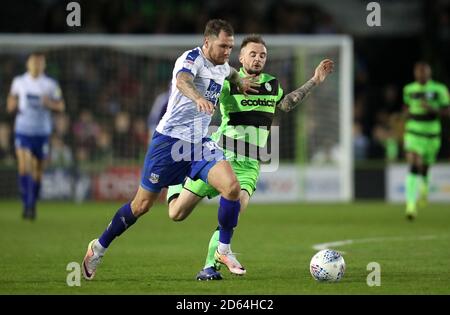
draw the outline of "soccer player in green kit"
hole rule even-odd
[[[417,215],[417,206],[424,206],[427,202],[430,178],[429,177],[429,167],[434,164],[441,145],[441,132],[440,115],[449,114],[449,95],[447,87],[445,85],[431,79],[431,69],[428,63],[422,62],[415,63],[414,72],[415,81],[405,86],[403,92],[404,102],[407,108],[408,116],[405,128],[404,144],[407,160],[410,170],[406,177],[405,187],[406,199],[406,217],[412,221]],[[417,192],[419,189],[419,198],[417,198]],[[418,188],[419,181],[421,186]]]
[[[230,162],[241,186],[241,214],[246,208],[250,198],[254,192],[259,175],[260,165],[258,158],[259,149],[265,147],[274,115],[277,107],[284,111],[290,111],[303,101],[313,88],[324,81],[328,74],[332,72],[334,65],[333,61],[327,59],[322,61],[316,69],[313,77],[299,88],[285,96],[277,79],[273,76],[262,72],[267,59],[267,51],[265,42],[260,35],[250,35],[245,38],[241,45],[239,60],[243,66],[239,73],[241,77],[254,76],[255,82],[259,84],[258,93],[245,94],[238,92],[237,87],[226,80],[220,98],[222,121],[218,131],[211,138],[219,144],[224,150],[225,155]],[[184,185],[170,186],[168,192],[169,216],[176,221],[184,220],[204,197],[213,198],[219,194],[215,189],[201,180],[194,181],[187,179]],[[221,245],[218,228],[212,235],[204,268],[197,276],[197,280],[218,280],[222,279],[218,269],[222,263],[234,274],[241,275],[245,274],[246,270],[237,260],[234,255],[220,256],[218,249]],[[246,148],[243,153],[242,148]]]

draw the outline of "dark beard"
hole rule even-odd
[[[256,71],[257,70],[245,69],[247,73],[247,74],[252,75],[257,75],[257,76],[261,74],[262,70]]]

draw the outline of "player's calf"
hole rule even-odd
[[[202,198],[185,189],[182,189],[177,197],[171,197],[176,195],[175,194],[168,198],[171,199],[169,203],[169,216],[172,220],[177,221],[181,221],[188,217],[195,207],[200,202]],[[170,186],[169,193],[173,192],[172,191]]]

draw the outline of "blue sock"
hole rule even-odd
[[[220,204],[218,212],[219,230],[220,232],[219,237],[219,241],[224,244],[230,244],[232,235],[233,234],[233,230],[237,225],[240,209],[240,200],[235,201],[229,200],[221,196],[220,200]]]
[[[20,175],[19,178],[19,183],[20,187],[19,192],[20,190],[21,199],[23,204],[26,209],[30,209],[31,204],[32,188],[32,178],[30,175],[26,174],[27,175]]]
[[[39,181],[32,180],[32,204],[31,208],[34,208],[38,199],[39,199],[40,190],[41,186],[41,182]]]
[[[124,231],[136,222],[137,218],[133,214],[131,208],[130,203],[127,203],[120,208],[116,213],[111,222],[103,233],[99,239],[100,244],[106,249],[110,244],[116,237],[121,235]]]

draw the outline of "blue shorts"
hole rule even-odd
[[[29,136],[16,133],[15,136],[15,145],[16,149],[28,149],[32,154],[34,156],[39,160],[44,160],[47,156],[49,152],[49,136]]]
[[[206,182],[209,170],[218,162],[225,159],[224,155],[222,151],[215,142],[208,138],[203,138],[201,143],[195,144],[161,134],[155,131],[144,161],[144,167],[141,174],[141,186],[145,189],[152,192],[160,192],[163,187],[180,184],[185,180],[186,176],[194,180],[200,179]]]

